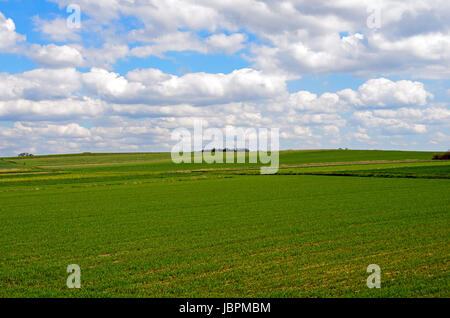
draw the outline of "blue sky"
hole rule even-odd
[[[203,120],[209,127],[280,128],[280,146],[285,149],[331,148],[441,150],[450,148],[449,111],[450,89],[450,25],[447,21],[450,7],[447,1],[385,1],[376,8],[368,0],[331,4],[327,2],[242,0],[225,2],[180,0],[160,1],[145,0],[139,1],[113,0],[88,1],[0,0],[0,155],[8,156],[25,151],[41,154],[92,151],[159,151],[172,149],[171,131],[181,127],[190,128],[195,120]],[[74,3],[80,7],[80,28],[71,27],[67,7]]]

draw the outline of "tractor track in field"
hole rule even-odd
[[[0,172],[12,172],[19,171],[22,169],[18,168],[6,168],[4,169],[0,169]]]

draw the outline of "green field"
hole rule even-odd
[[[275,175],[259,175],[258,164],[173,164],[168,153],[112,154],[92,154],[0,159],[0,297],[450,297],[450,161],[431,161],[432,152],[324,150],[320,151],[286,151],[280,153],[281,170]],[[368,264],[378,264],[381,268],[382,288],[370,290],[366,285]],[[68,289],[66,268],[70,263],[81,266],[81,289]]]

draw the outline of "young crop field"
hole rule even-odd
[[[286,151],[280,153],[280,169],[276,175],[260,175],[260,163],[225,164],[174,164],[169,153],[95,154],[0,158],[0,297],[450,297],[450,161],[432,161],[432,152],[318,150],[314,151]],[[68,264],[78,264],[81,269],[81,289],[67,289]],[[381,267],[381,288],[368,289],[366,283],[370,263]]]

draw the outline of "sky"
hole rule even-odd
[[[287,1],[241,0],[214,1],[210,0],[78,0],[0,0],[0,156],[14,156],[22,152],[45,154],[91,152],[129,152],[170,151],[175,143],[170,134],[177,128],[193,129],[194,121],[201,120],[206,128],[279,128],[281,149],[321,149],[336,148],[446,151],[450,146],[450,3],[446,0],[385,0],[375,1],[347,0],[325,1],[291,0]]]

